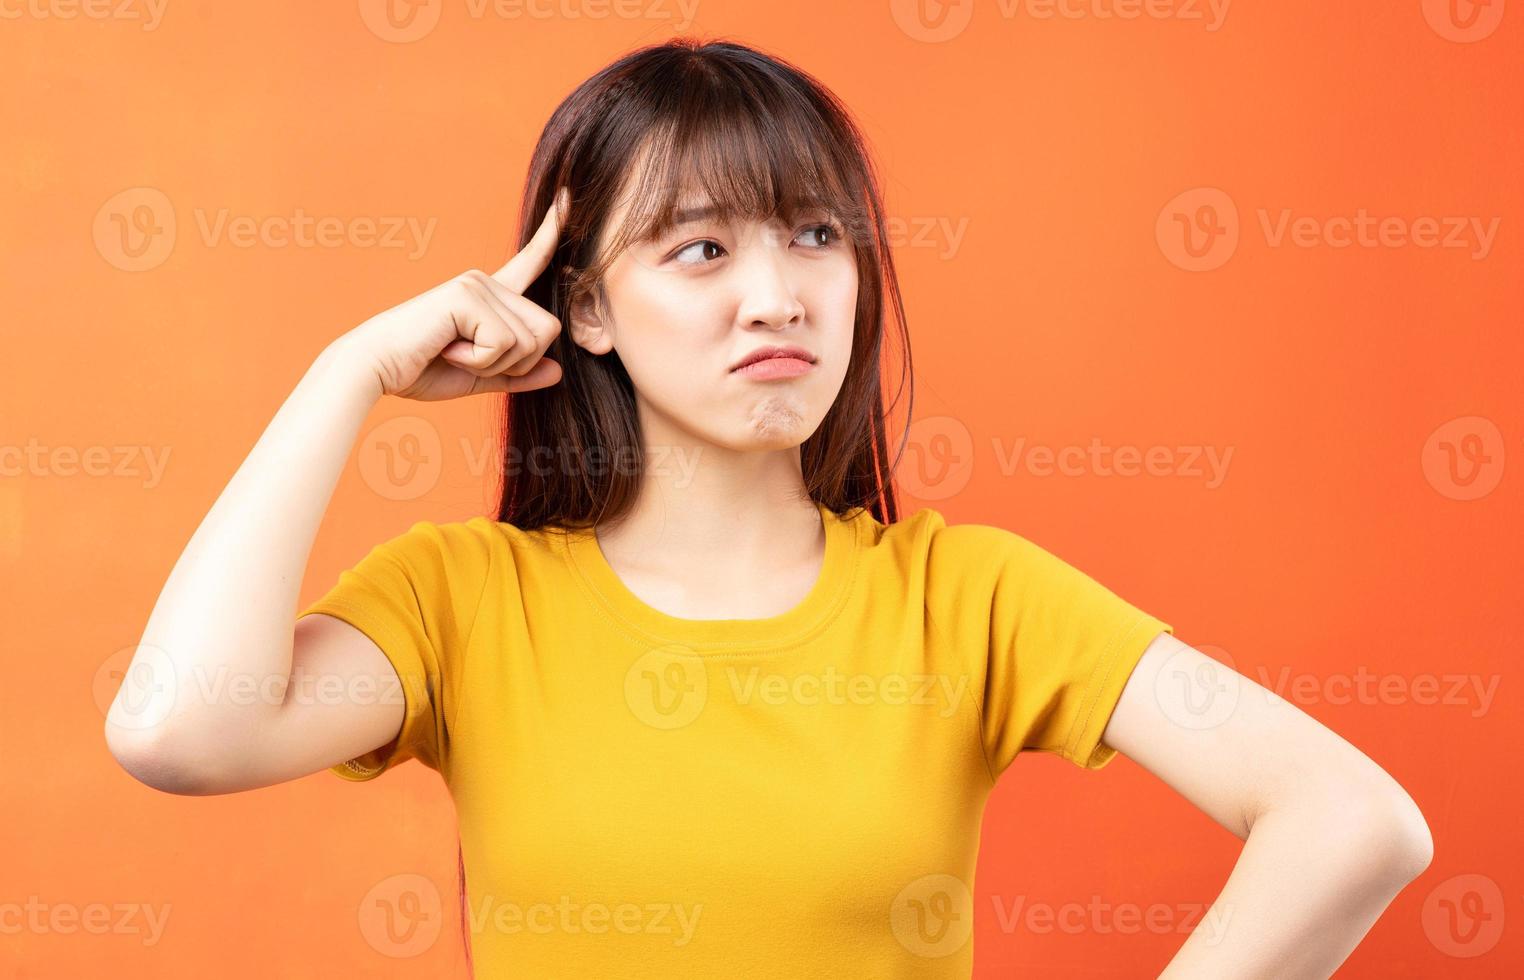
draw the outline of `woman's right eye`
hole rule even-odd
[[[711,239],[703,239],[683,247],[673,254],[672,258],[682,265],[694,266],[707,263],[708,259],[701,259],[697,261],[683,261],[679,257],[702,246],[709,245],[717,249],[722,253],[724,252],[723,246]],[[718,255],[712,257],[718,258]]]

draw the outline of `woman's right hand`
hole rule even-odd
[[[557,245],[570,198],[563,187],[531,240],[501,268],[490,275],[474,268],[367,320],[340,339],[374,367],[383,393],[427,402],[489,392],[516,392],[548,387],[562,379],[560,364],[542,357],[563,326],[557,318],[521,294],[547,267]]]

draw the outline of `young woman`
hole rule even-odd
[[[247,790],[323,770],[365,781],[412,757],[442,774],[457,808],[469,953],[490,975],[664,977],[967,977],[971,971],[974,873],[983,807],[995,782],[1022,750],[1047,751],[1094,770],[1124,751],[1248,844],[1225,889],[1164,976],[1327,977],[1429,858],[1429,832],[1411,799],[1380,767],[1325,727],[1172,636],[1173,629],[1014,531],[948,523],[932,508],[898,517],[880,381],[886,319],[896,321],[904,378],[909,349],[876,180],[860,134],[840,104],[804,71],[741,44],[678,41],[630,53],[583,83],[552,114],[530,163],[518,254],[493,275],[471,270],[361,324],[324,349],[195,533],[152,612],[137,658],[159,700],[117,700],[106,730],[115,757],[143,783],[180,794]],[[505,392],[502,502],[494,516],[415,525],[376,547],[293,622],[300,581],[321,517],[362,422],[381,395],[434,400]],[[278,698],[199,701],[199,675],[277,678]],[[388,682],[399,697],[365,697],[365,680]]]

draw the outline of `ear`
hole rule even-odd
[[[598,303],[593,296],[586,295],[573,302],[566,327],[572,340],[580,346],[594,354],[605,354],[613,349],[613,337],[606,309],[602,309],[606,304]],[[599,283],[595,287],[598,294],[602,296],[603,285]]]

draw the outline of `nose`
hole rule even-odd
[[[748,247],[742,248],[736,263],[736,286],[740,296],[738,319],[743,326],[778,329],[799,324],[804,315],[804,308],[791,275],[787,240],[769,229],[766,233],[756,235]]]

